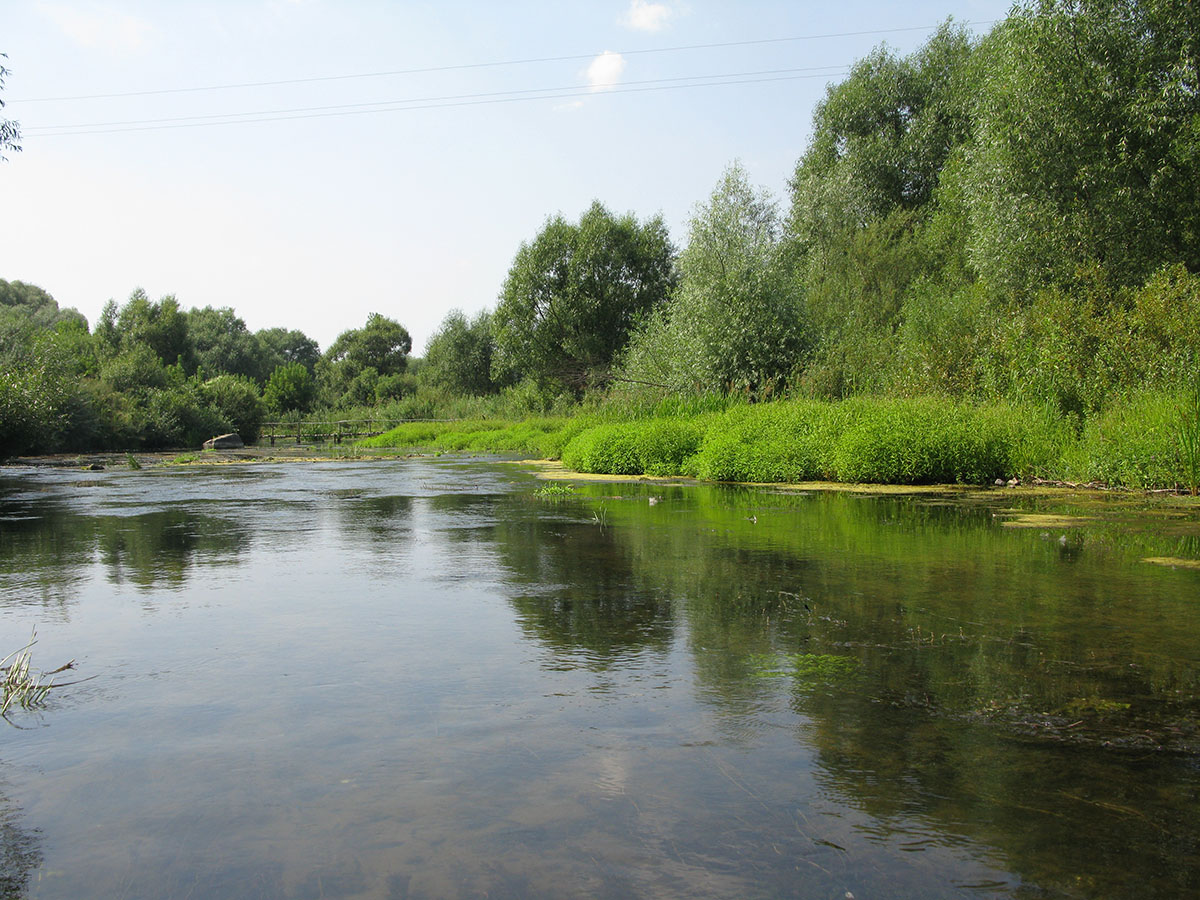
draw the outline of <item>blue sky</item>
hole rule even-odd
[[[938,22],[986,23],[1004,17],[1010,4],[988,0],[932,0],[902,4],[848,0],[839,3],[594,0],[587,2],[386,2],[379,0],[228,0],[183,3],[153,0],[6,0],[0,12],[0,52],[8,53],[5,115],[22,123],[24,151],[0,165],[0,278],[35,283],[94,321],[104,303],[142,287],[154,298],[173,293],[184,307],[232,306],[251,328],[300,328],[324,346],[377,311],[410,329],[418,353],[449,310],[492,307],[517,247],[556,212],[574,219],[596,198],[616,212],[664,216],[677,246],[685,244],[688,216],[735,158],[785,204],[787,180],[807,143],[814,106],[852,63],[883,42],[903,54],[918,48]]]

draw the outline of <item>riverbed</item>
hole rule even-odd
[[[13,709],[0,724],[0,897],[370,898],[579,897],[705,898],[1176,897],[1200,895],[1200,510],[1188,502],[1139,497],[1103,501],[1019,491],[858,493],[645,482],[552,484],[514,463],[443,458],[235,464],[212,468],[0,469],[0,655],[19,648],[36,628],[35,667],[76,663],[40,710]]]

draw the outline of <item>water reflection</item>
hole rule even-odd
[[[0,900],[19,900],[24,897],[32,873],[41,865],[42,857],[37,834],[28,830],[22,825],[20,812],[4,793],[0,793]]]
[[[1037,527],[1010,527],[1046,509],[938,495],[874,497],[677,486],[589,485],[555,504],[536,498],[532,480],[499,465],[413,461],[143,477],[109,475],[77,489],[64,476],[12,480],[0,494],[0,625],[24,634],[41,611],[18,599],[39,583],[75,614],[46,632],[49,654],[83,655],[102,686],[46,712],[47,727],[19,733],[4,751],[18,772],[12,793],[47,835],[35,897],[119,893],[153,896],[598,896],[1177,897],[1200,891],[1200,749],[1195,600],[1200,574],[1141,562],[1196,551],[1196,515],[1133,517],[1063,507]],[[152,602],[169,595],[173,616],[145,616],[121,600],[127,587]]]

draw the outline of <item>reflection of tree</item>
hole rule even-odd
[[[397,538],[397,532],[407,530],[410,526],[414,499],[407,496],[356,496],[344,497],[334,506],[339,521],[345,531],[359,536],[369,542],[380,540],[385,542],[383,546]]]
[[[22,829],[18,822],[19,814],[6,797],[0,794],[0,900],[19,900],[24,896],[30,875],[41,863],[42,857],[37,838],[37,833]]]
[[[754,716],[752,698],[765,691],[788,691],[804,726],[799,738],[816,749],[824,778],[834,790],[899,833],[932,825],[937,843],[974,840],[993,847],[1021,877],[1072,896],[1134,896],[1183,896],[1200,891],[1193,755],[1154,751],[1156,745],[1188,750],[1199,742],[1200,682],[1190,661],[1197,623],[1185,613],[1195,583],[1133,567],[1109,534],[1076,533],[1068,538],[999,529],[988,508],[930,500],[819,495],[804,498],[696,489],[675,500],[691,509],[665,528],[663,504],[609,503],[608,555],[620,559],[643,590],[676,599],[705,699],[724,717]],[[842,678],[754,678],[751,654],[828,653],[856,660],[855,674]]]
[[[158,585],[179,586],[186,581],[190,568],[201,558],[208,564],[234,561],[250,544],[249,530],[235,519],[202,515],[182,508],[168,508],[163,510],[125,517],[110,516],[82,520],[94,529],[94,537],[102,561],[108,570],[110,580],[118,584],[131,583],[141,588],[151,588]]]
[[[522,628],[558,652],[584,652],[590,665],[605,668],[621,656],[645,648],[663,650],[670,644],[674,633],[673,606],[666,596],[635,575],[626,549],[610,529],[593,522],[530,515],[499,519],[493,534],[502,562],[519,589],[528,589],[511,599]]]
[[[79,517],[71,515],[65,504],[52,495],[39,495],[35,498],[21,490],[25,485],[0,479],[0,571],[1,585],[14,578],[18,583],[22,601],[27,602],[34,593],[40,594],[43,603],[61,604],[71,597],[85,576],[79,563],[91,550],[90,530]]]

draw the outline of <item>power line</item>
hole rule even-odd
[[[520,99],[522,95],[534,95],[527,99],[552,99],[562,96],[577,96],[577,92],[599,93],[595,87],[583,85],[564,86],[411,98],[348,104],[250,111],[246,112],[102,122],[37,126],[25,129],[26,134],[51,135],[65,131],[69,133],[110,133],[91,129],[114,129],[142,125],[166,125],[180,123],[207,124],[231,124],[238,121],[269,121],[304,113],[324,113],[332,115],[342,113],[385,111],[408,108],[438,108],[430,104],[449,103],[455,101],[500,98]],[[847,66],[818,66],[676,77],[625,82],[620,83],[622,88],[680,82],[704,82],[708,84],[741,83],[733,80],[753,77],[815,73],[807,77],[831,77],[847,73]],[[619,92],[607,87],[603,92]]]
[[[385,71],[225,84],[83,95],[31,98],[21,100],[22,103],[32,103],[89,100],[229,90],[302,84],[405,75],[512,66],[550,62],[575,61],[595,58],[599,53],[579,54],[413,68]],[[761,45],[935,30],[938,24],[881,29],[697,44],[619,51],[620,55],[627,56]],[[960,23],[965,27],[993,25],[996,20]]]
[[[544,100],[603,96],[615,94],[639,93],[730,85],[753,84],[830,77],[830,74],[795,74],[764,77],[711,81],[689,84],[662,84],[640,87],[625,87],[596,91],[590,88],[574,90],[568,93],[546,93],[535,96],[512,96],[492,97],[478,94],[479,99],[466,99],[449,102],[424,103],[420,105],[400,105],[371,109],[348,108],[336,111],[273,115],[257,118],[225,119],[221,121],[179,122],[171,124],[152,124],[79,131],[64,131],[33,135],[37,138],[84,135],[100,135],[131,132],[150,131],[322,118],[390,112],[400,112]],[[400,101],[411,103],[420,101]]]

